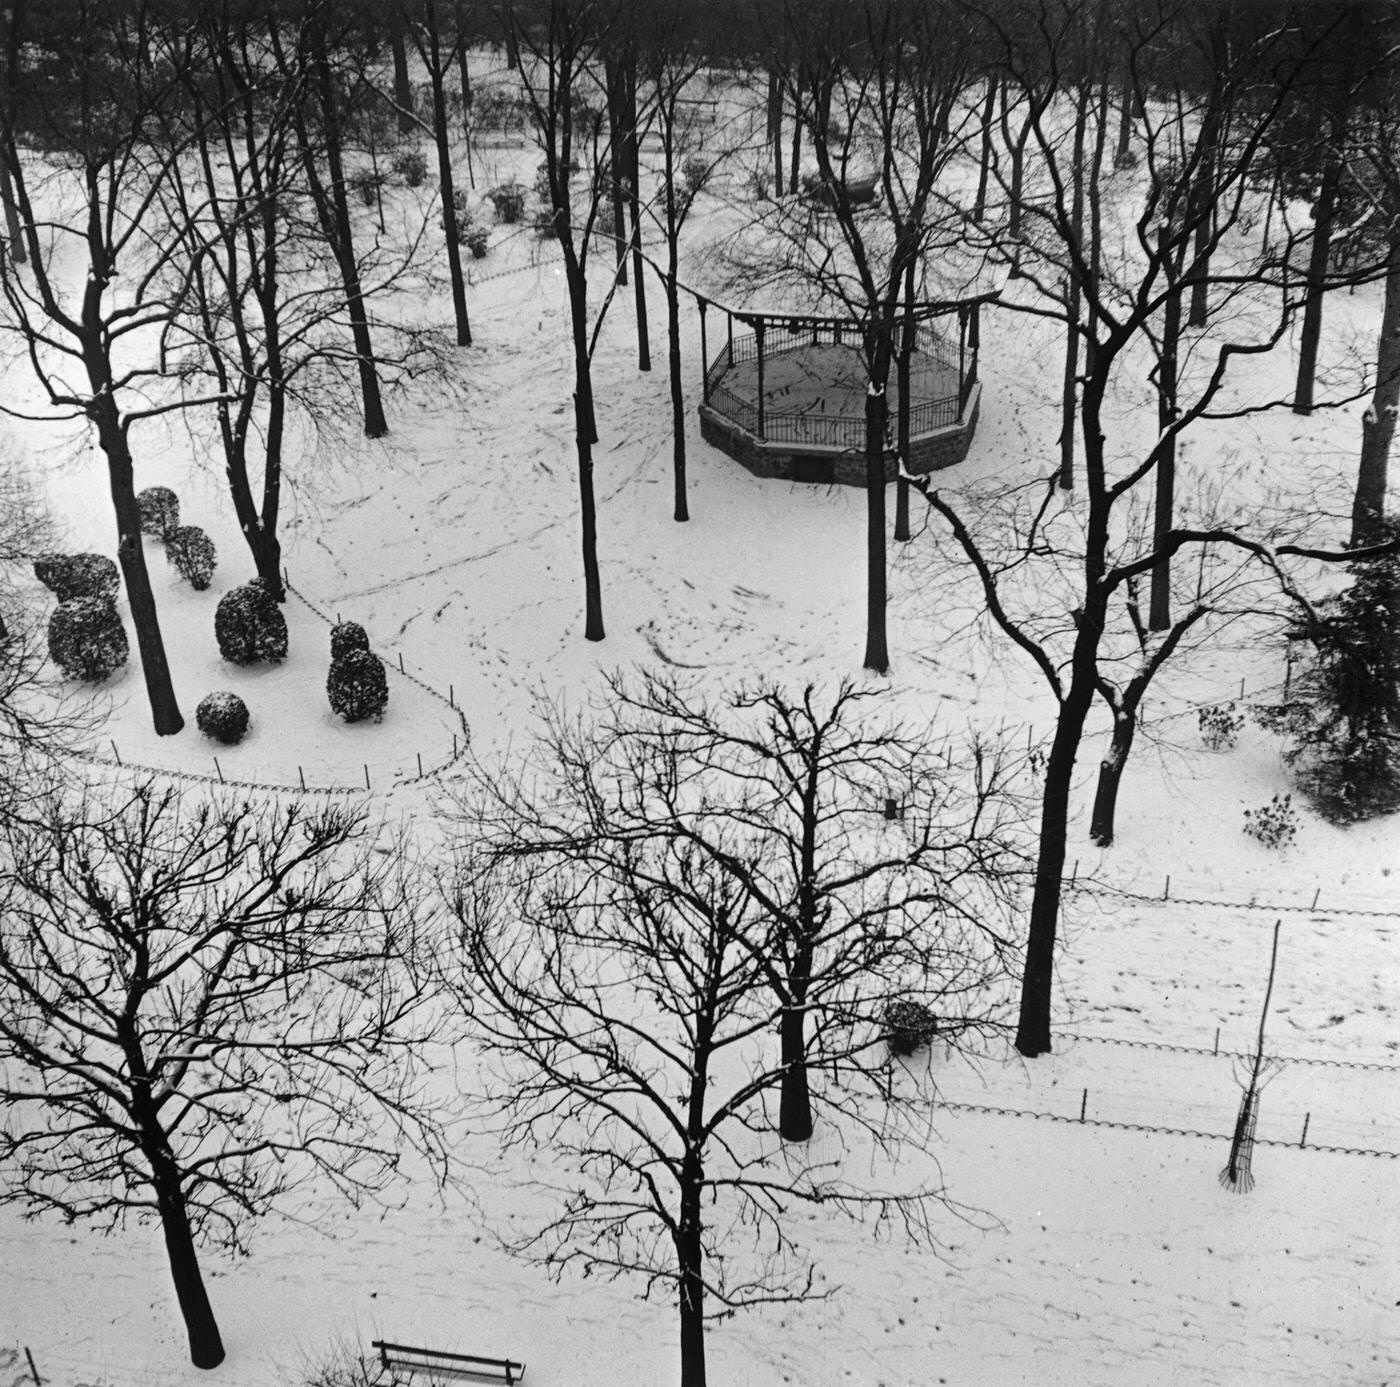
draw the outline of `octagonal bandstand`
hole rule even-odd
[[[864,327],[858,320],[737,311],[700,300],[706,366],[703,401],[699,408],[702,436],[755,474],[801,482],[865,484],[867,370],[862,346]],[[917,475],[962,462],[974,435],[980,403],[978,378],[979,308],[986,299],[922,305],[896,322],[894,348],[897,362],[908,332],[908,471]],[[887,431],[883,453],[887,481],[898,475],[902,372],[892,367],[889,373]],[[709,354],[705,311],[713,306],[725,314],[725,338],[712,358]],[[938,331],[941,323],[956,324],[956,336]]]

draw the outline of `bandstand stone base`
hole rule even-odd
[[[756,476],[824,485],[865,485],[865,460],[861,452],[839,447],[764,440],[704,403],[698,409],[703,439],[730,456]],[[980,406],[981,384],[974,384],[957,422],[911,438],[908,471],[919,476],[963,462],[975,433]],[[895,480],[899,467],[893,455],[886,457],[886,482]]]

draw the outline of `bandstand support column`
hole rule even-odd
[[[706,324],[706,314],[708,303],[703,297],[696,297],[699,310],[702,354],[702,398],[704,403],[708,404],[710,393],[709,362],[708,358]]]
[[[960,306],[958,310],[959,330],[959,416],[963,411],[968,395],[968,389],[965,366],[967,335],[967,307]]]
[[[968,336],[968,343],[971,353],[971,362],[969,386],[969,393],[978,380],[978,370],[980,350],[980,304],[975,303],[971,306]]]
[[[758,319],[755,325],[755,331],[757,354],[757,413],[758,435],[760,439],[765,438],[765,408],[764,403],[765,381],[764,344],[765,336],[765,324],[763,319]]]

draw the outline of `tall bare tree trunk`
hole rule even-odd
[[[1376,383],[1370,404],[1363,415],[1361,456],[1352,514],[1351,547],[1360,547],[1383,539],[1388,479],[1388,460],[1400,404],[1400,221],[1391,218],[1383,315],[1378,345]]]
[[[1158,253],[1168,277],[1170,291],[1165,301],[1158,374],[1158,408],[1159,436],[1165,434],[1177,419],[1178,357],[1181,323],[1181,300],[1175,289],[1173,267],[1169,264],[1166,231],[1158,231]],[[1176,441],[1174,434],[1162,447],[1156,471],[1154,522],[1154,547],[1160,550],[1173,523]],[[1149,630],[1165,631],[1171,625],[1170,604],[1171,578],[1170,561],[1165,561],[1152,570],[1150,579]]]
[[[445,88],[446,71],[451,59],[443,59],[437,0],[424,0],[423,7],[427,45],[425,54],[432,96],[434,137],[438,156],[440,192],[456,332],[456,341],[459,346],[472,346],[472,335],[467,307],[457,217]]]
[[[881,673],[888,672],[889,664],[886,624],[887,588],[885,531],[886,525],[884,458],[884,439],[888,408],[884,381],[872,379],[867,391],[865,410],[866,436],[865,459],[867,503],[867,574],[868,588],[866,644],[863,667]],[[887,363],[881,375],[888,377]]]
[[[1299,339],[1298,367],[1293,412],[1309,415],[1313,408],[1317,359],[1320,341],[1325,293],[1337,194],[1341,170],[1341,159],[1330,144],[1314,209],[1302,326]]]
[[[300,121],[298,133],[303,147],[303,161],[322,223],[341,271],[361,388],[365,436],[378,439],[388,432],[355,251],[342,162],[339,118],[322,19],[319,13],[308,22],[307,37],[318,102],[321,107],[329,187],[322,183],[304,119]]]

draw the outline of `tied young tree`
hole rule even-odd
[[[912,800],[905,819],[886,819],[879,798],[857,808],[823,789],[839,770],[892,768],[902,742],[835,726],[824,766],[784,761],[796,722],[841,714],[854,721],[859,696],[843,689],[835,711],[773,692],[728,710],[744,731],[719,729],[671,684],[647,679],[635,693],[616,683],[609,689],[612,714],[595,728],[552,714],[530,765],[518,774],[480,768],[472,794],[460,804],[463,849],[449,890],[460,930],[442,968],[493,1063],[482,1070],[482,1101],[505,1144],[545,1148],[570,1167],[562,1208],[516,1247],[550,1266],[634,1277],[677,1298],[683,1387],[704,1387],[706,1316],[817,1294],[793,1236],[794,1209],[809,1202],[901,1227],[920,1244],[934,1241],[932,1216],[948,1197],[924,1175],[901,1177],[894,1164],[929,1096],[916,1065],[893,1072],[880,1021],[891,1002],[913,1005],[955,1045],[995,1016],[1002,963],[987,920],[966,909],[976,891],[955,869],[972,847],[928,844],[924,805]],[[804,1100],[841,1120],[841,1149],[780,1146],[772,1107],[789,1114],[795,1080]],[[793,981],[801,985],[812,1053],[842,1076],[807,1093],[806,1057],[790,1047]],[[762,779],[766,763],[785,786],[775,795]]]
[[[41,419],[83,419],[90,425],[105,458],[117,533],[117,555],[129,604],[155,730],[163,736],[178,732],[185,724],[177,702],[144,555],[136,497],[133,431],[141,422],[190,406],[188,398],[170,398],[150,345],[163,324],[180,311],[190,291],[188,277],[172,271],[178,241],[154,214],[173,167],[189,153],[186,142],[164,143],[159,113],[180,100],[181,75],[201,60],[190,37],[155,0],[125,0],[118,4],[65,0],[40,12],[15,3],[4,14],[5,55],[0,102],[0,156],[8,166],[28,257],[0,256],[0,293],[6,310],[0,328],[29,363],[48,407]],[[4,411],[24,418],[28,412],[9,402]],[[50,151],[42,159],[31,146]]]
[[[9,809],[0,828],[0,1198],[34,1214],[89,1220],[109,1231],[132,1219],[158,1219],[194,1366],[217,1367],[225,1352],[200,1269],[200,1244],[245,1252],[255,1220],[315,1176],[355,1203],[384,1189],[410,1146],[442,1162],[442,1141],[417,1086],[421,1054],[433,1031],[424,995],[399,965],[417,923],[418,906],[405,868],[371,851],[371,829],[361,810],[225,801],[196,804],[172,790],[110,784]]]
[[[1212,20],[1164,3],[1113,9],[1083,0],[1036,0],[995,8],[969,2],[963,11],[975,20],[1010,89],[1025,93],[1028,167],[1018,188],[997,168],[984,223],[967,222],[970,243],[1018,273],[1001,304],[1010,311],[1067,325],[1085,349],[1066,402],[1080,442],[1084,487],[1063,491],[1054,474],[1032,484],[1040,499],[1024,505],[1022,486],[984,505],[978,518],[930,488],[927,496],[978,581],[987,618],[1041,672],[1056,702],[1056,721],[1042,784],[1039,844],[1016,1045],[1028,1057],[1050,1050],[1054,956],[1075,764],[1091,711],[1104,698],[1115,713],[1115,744],[1105,762],[1111,776],[1121,775],[1141,695],[1191,627],[1217,606],[1209,584],[1194,592],[1196,574],[1177,574],[1175,590],[1185,609],[1140,644],[1139,658],[1121,680],[1109,663],[1123,615],[1133,617],[1135,583],[1167,565],[1179,550],[1241,551],[1278,576],[1282,556],[1341,557],[1207,509],[1193,525],[1167,512],[1150,528],[1129,521],[1158,481],[1176,439],[1197,423],[1236,418],[1265,407],[1247,390],[1232,394],[1231,364],[1270,352],[1285,336],[1290,319],[1279,261],[1241,253],[1237,244],[1257,210],[1256,178],[1265,140],[1309,56],[1273,14],[1231,12],[1229,41],[1221,44]],[[1082,99],[1084,61],[1101,51],[1101,39],[1085,47],[1086,26],[1108,23],[1139,108],[1140,167],[1108,187],[1075,176],[1087,148],[1101,148],[1108,103]],[[1114,405],[1143,373],[1162,370],[1160,323],[1206,284],[1207,331],[1178,362],[1160,429],[1150,441],[1137,440]],[[1175,71],[1171,54],[1202,45],[1217,58],[1207,93],[1181,80],[1163,100],[1155,95]],[[1116,784],[1102,806],[1099,841],[1109,840]],[[1193,191],[1207,162],[1214,196],[1208,205]],[[1022,230],[1012,235],[1002,214],[1018,209]]]

